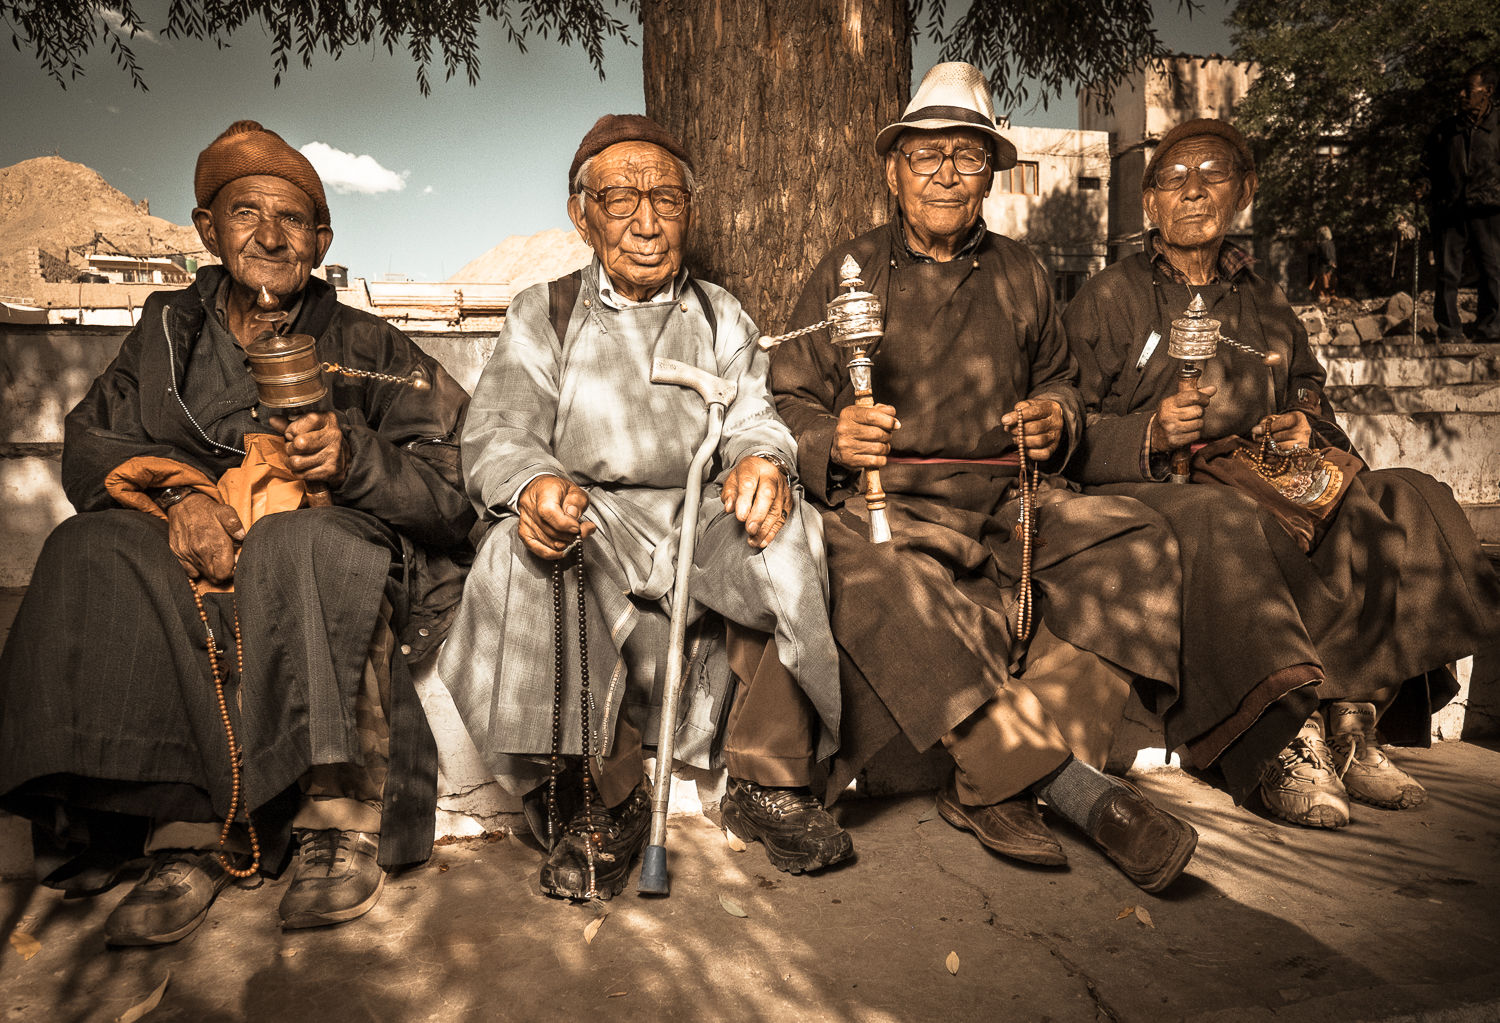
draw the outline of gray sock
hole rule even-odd
[[[1113,789],[1124,787],[1122,783],[1073,758],[1069,759],[1063,766],[1031,787],[1032,791],[1065,819],[1092,837],[1093,812]]]

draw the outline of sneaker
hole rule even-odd
[[[1427,794],[1423,786],[1393,763],[1381,748],[1376,732],[1376,711],[1373,703],[1338,701],[1328,705],[1329,736],[1328,743],[1335,765],[1339,767],[1342,783],[1350,798],[1365,803],[1389,809],[1409,809],[1425,803]]]
[[[385,873],[377,862],[378,836],[360,832],[327,830],[297,832],[299,847],[293,878],[280,903],[279,912],[283,929],[295,929],[341,923],[364,915],[377,903],[383,889]]]
[[[762,843],[771,862],[777,869],[796,874],[820,869],[850,858],[853,854],[852,839],[806,787],[768,787],[731,777],[720,804],[724,828],[746,842],[757,840]]]
[[[157,853],[147,872],[115,907],[105,921],[104,930],[107,944],[113,946],[149,946],[173,943],[190,934],[205,918],[216,896],[231,879],[212,851],[167,850]]]
[[[1267,809],[1275,816],[1295,824],[1312,827],[1339,828],[1349,824],[1350,812],[1348,796],[1340,780],[1324,738],[1321,716],[1314,714],[1288,746],[1278,753],[1276,762],[1269,767],[1259,786],[1260,795]]]
[[[651,818],[651,796],[649,784],[643,780],[619,806],[606,809],[596,796],[587,812],[580,810],[569,821],[541,869],[540,886],[544,892],[563,898],[582,900],[593,898],[610,899],[627,885],[632,864],[646,844]]]

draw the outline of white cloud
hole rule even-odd
[[[138,28],[133,36],[125,25],[123,17],[118,10],[107,9],[101,12],[99,16],[110,30],[130,41],[143,41],[154,44],[159,43],[154,34],[143,28]]]
[[[423,189],[423,195],[428,195],[433,194],[434,190],[433,186],[429,185]]]
[[[410,171],[395,172],[384,167],[372,156],[347,153],[321,142],[311,142],[302,146],[300,151],[313,164],[325,186],[337,193],[375,194],[404,190]]]

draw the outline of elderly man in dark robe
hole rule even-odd
[[[386,867],[425,860],[433,839],[435,747],[405,664],[437,643],[462,579],[452,555],[465,548],[474,516],[458,482],[457,443],[468,395],[439,365],[383,320],[340,304],[332,287],[311,277],[333,238],[322,184],[308,160],[257,122],[240,120],[219,136],[197,159],[193,218],[206,247],[224,265],[203,267],[190,287],[151,295],[117,356],[67,418],[62,471],[67,494],[79,512],[49,536],[0,662],[0,806],[32,818],[39,869],[59,863],[46,882],[79,893],[108,887],[120,862],[150,852],[153,864],[105,921],[110,945],[148,945],[177,941],[197,927],[230,877],[279,872],[296,840],[297,868],[279,906],[285,928],[337,923],[362,915],[378,901]],[[329,393],[313,410],[290,419],[261,404],[245,349],[278,321],[316,340],[318,356],[362,375],[328,377]],[[298,507],[312,493],[320,507]]]
[[[479,383],[463,440],[465,480],[477,508],[491,521],[438,669],[475,743],[499,782],[525,799],[533,829],[550,852],[539,873],[543,891],[564,898],[611,897],[622,890],[647,834],[652,796],[643,774],[643,743],[655,744],[669,644],[668,614],[674,602],[687,600],[689,670],[675,736],[676,760],[698,768],[725,766],[730,777],[721,805],[725,823],[744,839],[760,839],[777,868],[802,873],[851,856],[851,840],[809,791],[814,762],[831,754],[838,724],[837,667],[824,596],[824,563],[814,515],[793,490],[795,446],[770,402],[758,330],[732,295],[693,276],[683,264],[695,200],[690,155],[666,129],[640,115],[606,115],[583,138],[569,171],[569,215],[596,258],[575,275],[518,294]],[[700,493],[685,489],[690,463],[712,424],[703,399],[691,389],[652,381],[655,360],[672,359],[735,387],[716,437],[713,479]],[[689,594],[672,592],[685,501],[699,506]]]
[[[1167,132],[1148,165],[1142,185],[1144,209],[1154,224],[1144,249],[1092,277],[1065,312],[1065,325],[1081,363],[1089,420],[1082,448],[1068,469],[1092,493],[1131,496],[1159,511],[1171,525],[1183,552],[1183,648],[1179,693],[1158,693],[1153,708],[1164,716],[1168,746],[1186,746],[1190,761],[1201,767],[1217,762],[1236,799],[1256,791],[1272,814],[1303,826],[1341,827],[1350,820],[1349,799],[1393,809],[1414,807],[1426,798],[1422,785],[1388,759],[1377,736],[1378,722],[1390,740],[1427,745],[1430,713],[1455,691],[1445,665],[1495,639],[1500,587],[1449,488],[1428,476],[1405,468],[1356,472],[1326,525],[1302,527],[1274,500],[1252,498],[1250,489],[1210,482],[1230,478],[1200,445],[1238,436],[1250,440],[1257,459],[1350,445],[1324,395],[1325,372],[1309,348],[1306,332],[1279,288],[1253,271],[1251,257],[1224,237],[1257,189],[1253,158],[1241,134],[1225,121],[1189,120]],[[1181,362],[1168,354],[1172,327],[1198,295],[1233,345],[1220,343],[1194,387],[1179,387]],[[1200,446],[1186,486],[1168,482],[1172,452]],[[1300,506],[1310,507],[1318,488],[1309,488]]]
[[[821,506],[829,558],[833,630],[840,652],[845,719],[830,790],[836,794],[875,752],[900,733],[921,751],[941,741],[956,761],[956,774],[937,800],[942,817],[998,853],[1032,863],[1062,865],[1065,854],[1037,811],[1037,797],[1093,840],[1136,884],[1156,892],[1180,875],[1196,844],[1196,833],[1126,783],[1101,773],[1134,674],[1175,682],[1178,578],[1175,545],[1152,513],[1129,499],[1080,497],[1049,475],[1037,497],[1034,635],[1018,625],[1023,553],[1019,531],[1018,435],[1028,461],[1052,471],[1066,462],[1083,428],[1075,365],[1061,331],[1046,273],[1022,244],[986,231],[979,212],[996,170],[1014,166],[1016,151],[994,126],[988,83],[972,65],[948,62],[931,69],[901,119],[876,137],[900,217],[833,249],[815,270],[792,316],[793,326],[820,321],[839,287],[839,265],[851,254],[886,314],[884,335],[873,354],[873,407],[857,406],[850,372],[822,330],[786,342],[772,357],[772,384],[780,412],[797,437],[803,483]],[[873,544],[859,476],[862,469],[881,469],[892,540]]]

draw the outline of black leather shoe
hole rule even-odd
[[[588,813],[581,810],[569,821],[541,869],[540,884],[543,891],[558,897],[581,900],[593,898],[610,899],[627,885],[632,864],[646,844],[651,816],[651,796],[649,783],[642,781],[620,805],[611,809],[605,807],[595,798]],[[591,885],[589,844],[593,842]]]
[[[942,818],[956,828],[972,832],[986,848],[1011,858],[1043,866],[1064,866],[1067,860],[1060,844],[1043,822],[1035,797],[1027,792],[998,803],[978,807],[966,806],[958,799],[955,781],[951,780],[937,798],[937,808]]]
[[[850,858],[854,854],[851,838],[806,787],[766,787],[731,777],[720,805],[724,827],[744,841],[761,841],[773,866],[780,870],[796,874],[823,868]]]
[[[1155,806],[1135,787],[1123,782],[1100,801],[1091,815],[1089,835],[1121,870],[1136,884],[1147,892],[1157,892],[1166,888],[1183,872],[1196,847],[1198,835],[1190,825]]]

